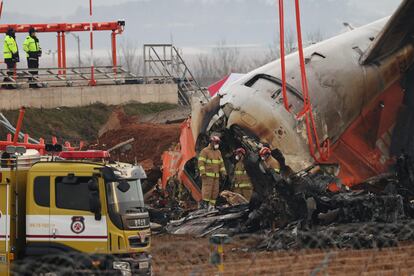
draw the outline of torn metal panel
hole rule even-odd
[[[184,235],[191,235],[201,237],[211,234],[217,231],[221,232],[225,230],[229,232],[233,232],[233,229],[238,229],[242,221],[246,220],[248,212],[248,204],[238,205],[239,206],[220,208],[210,212],[205,209],[198,210],[189,214],[189,215],[177,221],[171,221],[166,228],[167,232],[171,234]]]

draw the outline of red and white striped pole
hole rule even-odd
[[[92,6],[93,8],[92,0],[89,0],[90,12],[90,41],[91,59],[91,78],[89,82],[89,85],[94,86],[96,85],[96,82],[94,74],[94,62],[93,43],[93,11]]]

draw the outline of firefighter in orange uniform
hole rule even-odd
[[[210,139],[210,144],[200,152],[198,159],[198,163],[200,175],[202,180],[202,202],[200,205],[201,208],[205,208],[214,209],[219,192],[220,177],[225,178],[227,174],[226,175],[226,171],[221,153],[219,149],[221,139],[217,136],[212,136]]]
[[[241,148],[239,148],[235,150],[234,154],[236,162],[234,172],[234,192],[240,194],[248,200],[250,201],[252,193],[252,186],[251,181],[245,169],[244,162],[244,158],[245,160],[246,153],[245,149]]]

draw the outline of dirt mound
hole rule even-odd
[[[128,117],[125,113],[123,107],[117,107],[111,114],[108,119],[106,123],[101,127],[98,133],[98,137],[99,137],[103,136],[106,132],[111,131],[115,131],[120,129],[124,126],[126,126],[130,124],[132,124],[137,120],[133,117]]]
[[[140,115],[138,119],[140,123],[145,123],[168,124],[169,123],[181,122],[188,118],[188,117],[191,113],[191,109],[188,107],[179,107],[177,108],[163,111],[146,115],[141,116]]]
[[[126,150],[122,149],[112,152],[111,155],[114,159],[126,162],[135,162],[135,160],[141,163],[144,167],[144,169],[149,170],[153,166],[159,166],[162,164],[161,160],[161,156],[164,151],[169,149],[174,144],[178,142],[180,134],[180,125],[178,124],[163,125],[157,124],[137,124],[139,123],[126,124],[121,122],[121,128],[107,131],[99,139],[99,147],[102,148],[108,149],[116,145],[129,139],[134,138],[134,142],[131,144],[132,148]]]

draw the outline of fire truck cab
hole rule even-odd
[[[59,258],[68,254],[74,255],[73,272],[78,270],[98,272],[103,271],[121,275],[142,274],[150,274],[151,266],[149,251],[151,234],[149,215],[144,206],[144,200],[140,180],[147,177],[141,166],[121,163],[92,162],[87,160],[73,160],[41,161],[41,155],[29,149],[25,154],[16,153],[1,161],[0,178],[0,275],[7,275],[19,270],[19,262],[35,274],[60,271]],[[48,259],[59,264],[51,264],[52,270],[44,266]],[[66,261],[63,266],[68,269]]]

